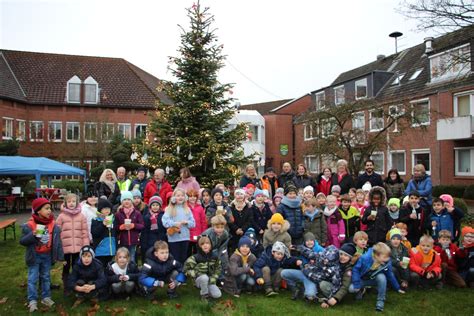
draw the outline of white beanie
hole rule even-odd
[[[303,192],[305,192],[310,191],[314,193],[314,188],[311,186],[310,185],[306,186],[303,190]]]
[[[366,182],[362,187],[362,190],[366,192],[370,191],[372,188],[372,186],[370,182]]]

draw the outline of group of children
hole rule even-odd
[[[420,196],[415,190],[403,201],[391,199],[387,202],[384,188],[374,187],[367,191],[351,189],[350,194],[340,196],[338,186],[333,186],[331,195],[316,194],[310,186],[299,192],[291,183],[270,198],[268,191],[250,187],[235,190],[232,202],[222,184],[211,190],[187,191],[178,188],[168,195],[167,207],[162,209],[163,201],[159,195],[151,197],[147,205],[142,202],[140,190],[122,191],[119,208],[115,209],[108,200],[95,198],[93,193],[81,204],[75,194],[66,194],[60,215],[54,220],[49,200],[40,197],[32,202],[32,218],[24,226],[20,243],[27,247],[25,258],[28,268],[28,304],[30,312],[38,309],[38,280],[41,285],[41,304],[53,307],[50,288],[50,270],[55,261],[64,261],[62,276],[65,295],[76,295],[75,307],[87,299],[92,301],[120,296],[129,297],[133,292],[152,299],[159,288],[165,288],[168,298],[176,298],[179,285],[191,283],[200,289],[201,298],[206,301],[219,298],[222,290],[234,296],[263,289],[267,296],[276,296],[282,287],[291,290],[293,300],[302,296],[309,302],[319,302],[324,309],[337,305],[347,293],[356,293],[356,299],[361,299],[367,287],[377,287],[376,311],[383,311],[388,282],[394,290],[404,294],[409,288],[433,286],[440,289],[445,283],[458,287],[474,286],[474,229],[470,227],[461,228],[460,221],[463,213],[454,206],[452,196],[446,195],[433,199],[433,211],[419,207]],[[140,253],[142,267],[136,264]]]

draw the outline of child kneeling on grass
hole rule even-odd
[[[386,297],[387,283],[387,279],[395,290],[402,294],[405,293],[400,287],[392,271],[392,266],[390,257],[391,253],[390,249],[386,244],[379,242],[370,249],[363,256],[359,258],[352,271],[352,283],[348,291],[352,293],[357,293],[356,298],[357,300],[361,300],[368,286],[377,287],[377,292],[376,311],[381,312],[384,308],[384,304]]]
[[[168,285],[167,294],[169,298],[173,299],[178,297],[176,293],[176,288],[184,281],[179,274],[182,272],[182,264],[176,260],[174,258],[169,252],[169,248],[167,243],[163,241],[156,241],[153,247],[148,250],[146,254],[146,261],[142,268],[139,280],[145,295],[149,299],[153,298],[156,289]]]
[[[114,295],[121,294],[125,294],[128,300],[135,288],[138,280],[139,272],[137,265],[132,261],[130,259],[130,254],[127,248],[122,247],[117,250],[115,257],[115,262],[110,262],[107,267],[107,279],[110,286],[110,290]]]
[[[437,289],[441,289],[443,287],[442,280],[442,276],[441,261],[440,257],[433,248],[434,244],[434,240],[431,236],[425,235],[420,238],[418,246],[410,251],[410,262],[409,267],[411,272],[410,275],[410,280],[416,288],[419,285],[425,288],[430,286],[435,285]]]
[[[194,280],[196,287],[200,289],[200,293],[202,301],[207,301],[210,299],[216,299],[221,297],[221,292],[216,283],[221,274],[221,262],[217,254],[213,253],[211,241],[208,236],[201,236],[198,240],[198,246],[197,253],[186,260],[184,269],[187,276]]]
[[[20,240],[20,244],[26,247],[25,260],[28,267],[27,295],[29,312],[31,313],[38,310],[37,304],[38,300],[38,281],[41,280],[42,296],[41,304],[51,307],[55,304],[51,297],[51,279],[50,270],[55,261],[64,260],[59,228],[55,223],[49,200],[42,198],[37,198],[32,203],[33,214],[29,221],[22,226],[22,236]]]
[[[409,255],[409,250],[401,243],[402,237],[400,230],[397,228],[392,228],[389,232],[389,236],[390,240],[387,243],[391,250],[391,256],[392,268],[393,272],[401,286],[404,291],[408,288],[408,284],[410,272],[409,273],[408,265],[410,260]]]
[[[224,284],[224,291],[238,298],[243,289],[251,293],[255,284],[255,281],[253,277],[255,273],[253,266],[257,259],[254,254],[251,253],[251,248],[252,242],[250,238],[246,236],[239,238],[238,247],[229,259],[229,266],[226,272],[226,276]]]
[[[434,250],[440,254],[442,270],[443,282],[450,285],[461,288],[466,288],[466,283],[462,276],[458,272],[458,263],[466,256],[465,252],[460,250],[456,244],[452,243],[452,235],[451,231],[447,230],[440,230],[439,235],[438,243],[440,244],[435,245]]]
[[[71,273],[68,279],[68,286],[70,290],[73,290],[77,298],[76,302],[74,303],[73,308],[78,306],[88,298],[93,303],[97,303],[99,298],[104,292],[106,288],[107,282],[102,264],[99,260],[95,259],[95,254],[93,249],[89,246],[82,247],[79,256],[79,260],[74,265]]]

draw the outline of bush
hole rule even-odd
[[[466,188],[466,186],[460,185],[437,185],[439,186],[435,186],[434,185],[432,194],[434,197],[438,197],[443,194],[449,194],[454,197],[461,198],[462,198]]]
[[[454,198],[454,205],[458,208],[462,210],[465,215],[468,213],[468,207],[465,201],[461,198]]]
[[[466,199],[470,200],[474,200],[474,185],[470,185],[466,187],[464,193],[463,198]]]

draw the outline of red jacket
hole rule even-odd
[[[320,192],[326,195],[326,196],[330,195],[331,191],[332,181],[331,177],[327,180],[321,177],[316,185],[317,193],[321,193]]]
[[[410,250],[410,261],[409,266],[410,270],[420,275],[420,276],[424,276],[428,272],[433,272],[437,276],[441,274],[441,259],[439,255],[435,250],[431,250],[429,256],[432,256],[432,260],[429,266],[425,268],[422,267],[423,259],[423,254],[419,246]]]
[[[449,258],[447,253],[446,250],[443,250],[441,245],[435,245],[434,250],[438,253],[439,253],[441,260],[442,263],[447,263],[448,265],[448,269],[457,272],[458,268],[457,261],[457,259],[464,258],[466,255],[466,253],[458,248],[454,243],[451,243],[448,249],[447,249],[450,253],[451,254],[451,258]]]
[[[149,201],[149,200],[158,190],[156,182],[154,180],[150,180],[147,184],[144,191],[144,201],[147,205]],[[162,209],[165,209],[167,205],[167,201],[166,197],[168,192],[173,192],[173,190],[170,184],[165,180],[163,180],[161,184],[161,188],[159,192],[159,194],[163,202]]]
[[[208,228],[207,223],[206,215],[204,209],[201,205],[197,203],[194,207],[188,204],[189,208],[190,208],[194,218],[195,222],[195,227],[191,228],[190,229],[190,241],[193,242],[197,242],[197,237],[200,235]]]

